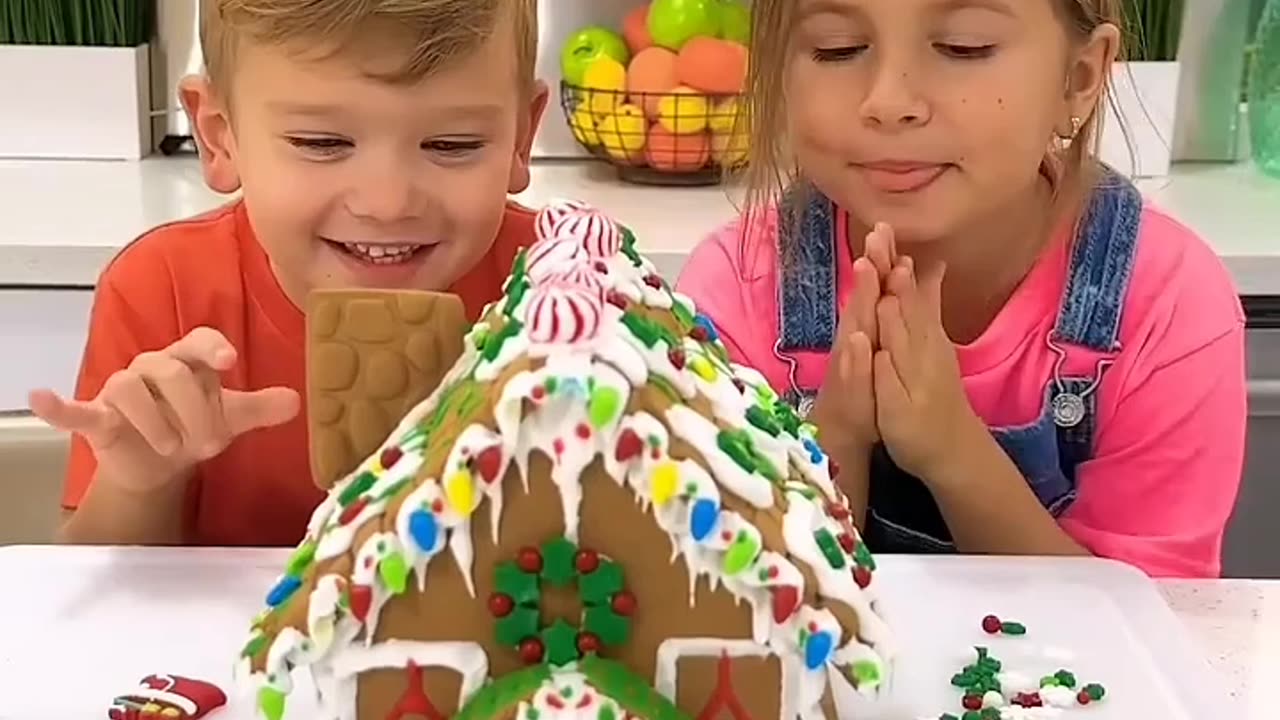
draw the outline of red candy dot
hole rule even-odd
[[[710,338],[704,326],[696,325],[691,329],[689,334],[691,338],[698,342],[705,342]]]
[[[541,386],[537,386],[532,389],[531,394],[532,398],[536,401],[540,401],[544,398],[546,393],[545,389]]]
[[[563,440],[557,437],[553,442],[553,450],[557,456],[562,455],[565,449],[565,445]]]
[[[1092,702],[1092,698],[1087,691],[1081,690],[1078,694],[1076,699],[1078,704],[1083,705],[1087,705]]]
[[[855,547],[854,539],[851,534],[844,532],[838,536],[839,543],[846,553],[853,554]]]
[[[505,594],[499,593],[491,595],[488,602],[488,606],[490,613],[496,617],[504,617],[510,614],[514,607],[514,603],[511,597]]]
[[[576,428],[576,433],[579,438],[584,439],[589,439],[591,435],[591,431],[589,427],[585,424],[579,424]]]
[[[833,459],[829,457],[828,460],[830,478],[835,479],[839,476],[840,472],[840,467],[838,463]]]
[[[976,711],[982,709],[983,701],[981,697],[977,695],[965,695],[962,701],[962,706],[967,710]]]
[[[543,560],[540,552],[537,548],[531,547],[524,547],[518,552],[516,560],[518,568],[528,573],[536,573],[541,571],[543,566]]]
[[[652,459],[657,460],[661,459],[661,451],[655,448],[651,451],[651,455]]]
[[[339,517],[339,524],[346,525],[353,521],[364,509],[368,503],[368,497],[361,497],[343,510]]]
[[[437,498],[432,504],[432,511],[437,514],[443,513],[444,508],[443,501]]]
[[[982,619],[982,629],[987,633],[992,635],[997,634],[1001,631],[1002,624],[999,618],[994,615],[988,615]]]
[[[732,541],[733,535],[731,532],[726,530],[721,533],[721,537],[723,541],[728,542]]]
[[[564,709],[565,705],[558,694],[550,693],[545,696],[545,702],[551,707],[558,710]]]
[[[654,289],[662,289],[662,280],[657,276],[653,274],[648,274],[644,279],[645,284]]]
[[[544,652],[544,648],[543,644],[539,639],[530,637],[522,641],[519,646],[519,653],[521,660],[528,664],[536,664],[541,662]],[[549,695],[548,699],[555,697],[554,695]]]
[[[835,520],[842,520],[847,518],[850,514],[848,508],[841,504],[833,502],[828,504],[828,512]]]
[[[607,274],[608,272],[608,268],[606,264],[602,261],[596,261],[593,266],[596,271],[600,273]]]
[[[675,366],[677,370],[681,370],[685,367],[686,361],[686,355],[683,349],[679,348],[673,348],[668,352],[668,357],[673,366]]]
[[[580,550],[577,554],[575,560],[575,566],[580,574],[589,574],[595,571],[599,565],[599,557],[598,553],[592,550]]]
[[[637,604],[635,596],[631,593],[626,591],[622,591],[613,596],[611,606],[614,612],[620,615],[627,616],[631,615],[635,611]]]
[[[867,568],[859,566],[854,571],[854,578],[859,587],[863,589],[867,588],[872,583],[872,574]]]
[[[610,304],[623,310],[626,310],[628,306],[628,302],[627,298],[617,291],[611,290],[606,294],[606,301]]]
[[[771,579],[777,578],[779,574],[779,569],[775,566],[771,566],[768,570],[768,577]]]
[[[745,384],[739,379],[735,377],[732,379],[732,383],[739,393],[745,392]]]
[[[810,633],[814,633],[818,632],[818,627],[815,621],[808,624],[808,629]]]
[[[584,655],[598,652],[601,646],[600,638],[591,632],[581,632],[577,638],[577,649]]]
[[[403,456],[403,451],[398,447],[392,446],[383,450],[379,459],[379,463],[384,469],[388,469],[395,465]]]

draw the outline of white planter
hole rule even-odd
[[[1111,99],[1104,111],[1105,122],[1101,135],[1101,158],[1122,173],[1136,177],[1167,176],[1171,163],[1181,66],[1177,61],[1118,63],[1113,69]]]
[[[152,145],[150,115],[151,101],[147,44],[132,48],[0,45],[0,157],[110,159],[135,160],[149,154]]]

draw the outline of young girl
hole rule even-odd
[[[1156,576],[1214,576],[1242,470],[1246,413],[1242,310],[1220,259],[1186,228],[1146,203],[1130,183],[1091,155],[1112,67],[1120,48],[1119,0],[756,0],[750,92],[753,191],[745,217],[699,244],[678,285],[715,322],[736,361],[758,368],[817,425],[868,537],[875,551],[1099,555],[1127,561]]]

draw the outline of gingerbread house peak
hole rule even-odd
[[[627,644],[635,595],[622,576],[623,556],[638,552],[684,564],[690,608],[712,595],[746,606],[728,643],[778,657],[789,676],[781,716],[814,715],[825,694],[828,674],[873,695],[886,678],[892,640],[875,607],[874,561],[853,525],[847,503],[831,477],[835,469],[806,426],[755,371],[732,363],[712,324],[658,275],[627,228],[587,205],[565,201],[538,213],[538,241],[518,256],[499,302],[489,307],[467,335],[461,356],[431,395],[415,405],[380,447],[331,489],[259,616],[241,656],[243,675],[260,688],[260,707],[274,720],[292,686],[291,671],[304,665],[331,683],[354,675],[351,647],[375,648],[402,638],[379,623],[407,598],[444,593],[450,578],[462,578],[456,601],[484,605],[493,617],[494,633],[472,648],[471,674],[512,666],[496,652],[551,670],[588,667]],[[662,656],[705,647],[696,637],[648,637],[665,632],[656,620],[645,619],[647,660],[633,663],[661,694],[673,695]],[[576,626],[562,618],[551,621],[535,602],[541,588],[575,586],[583,607]],[[637,550],[610,525],[607,513],[642,515],[656,540]],[[494,552],[531,523],[550,530],[504,559]],[[555,496],[551,509],[519,504],[538,494]],[[461,710],[485,683],[471,682],[458,695]],[[681,602],[662,612],[683,613]],[[329,696],[351,695],[329,686]]]

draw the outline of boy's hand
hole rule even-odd
[[[219,373],[233,367],[238,354],[222,334],[209,328],[197,328],[164,350],[142,353],[126,368],[108,378],[98,396],[88,402],[65,399],[50,390],[34,391],[29,399],[32,412],[53,426],[85,437],[98,461],[97,477],[136,493],[157,489],[201,461],[218,455],[240,434],[253,429],[283,424],[299,412],[300,398],[293,389],[274,387],[252,392],[222,389]]]
[[[928,483],[953,456],[952,449],[961,438],[972,437],[967,432],[981,425],[966,396],[954,347],[941,322],[941,291],[945,269],[941,264],[918,277],[912,259],[905,256],[898,261],[889,277],[887,293],[879,302],[877,310],[881,346],[874,359],[874,378],[877,424],[887,450],[897,465]]]
[[[813,422],[818,428],[825,447],[867,449],[879,441],[874,400],[873,369],[873,356],[878,337],[877,306],[896,255],[893,231],[889,226],[880,224],[866,237],[865,256],[856,258],[853,266],[854,278],[853,292],[841,314],[836,339],[824,381],[815,400]]]

